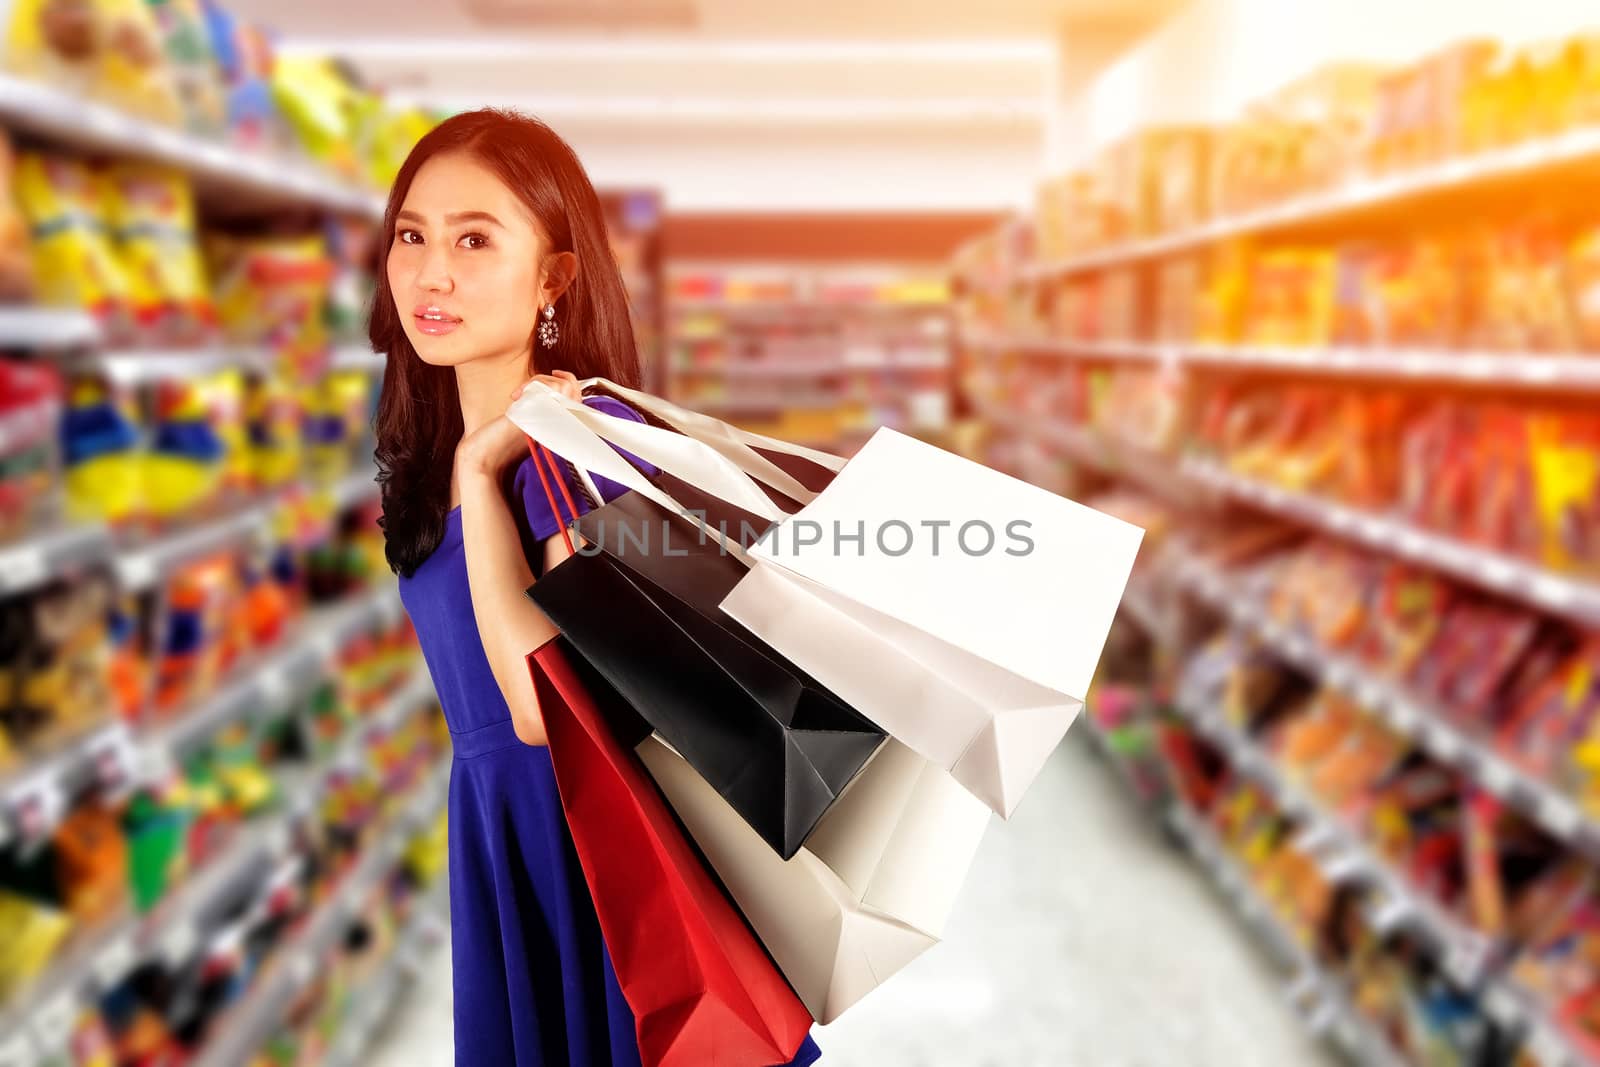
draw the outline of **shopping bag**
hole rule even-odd
[[[880,428],[823,491],[749,550],[757,564],[720,605],[729,614],[907,745],[950,772],[1002,816],[1008,816],[1079,712],[1143,536],[1138,527],[890,429]]]
[[[812,1018],[697,855],[636,755],[615,739],[591,687],[585,685],[559,636],[526,657],[544,723],[561,802],[621,990],[634,1015],[641,1060],[648,1067],[701,1067],[706,1064],[769,1065],[790,1063],[810,1030]]]
[[[989,809],[938,768],[895,741],[887,741],[826,814],[804,847],[787,861],[777,856],[689,765],[656,735],[641,742],[637,752],[691,835],[814,1018],[826,1025],[939,941],[990,817]]]
[[[751,635],[716,606],[743,576],[746,567],[675,515],[633,492],[579,518],[576,528],[597,551],[570,557],[526,590],[567,639],[714,788],[779,856],[791,857],[838,795],[883,741],[883,731]],[[747,537],[771,525],[663,473],[656,481],[681,501]]]
[[[609,441],[720,498],[780,524],[774,534],[732,553],[751,568],[721,603],[722,610],[904,744],[944,769],[1003,816],[1009,815],[1079,710],[1142,537],[1137,527],[883,427],[850,461],[736,429],[633,390],[617,390],[629,403],[674,425],[678,433],[596,415],[545,386],[525,391],[509,414],[526,432],[563,452],[583,448],[586,463],[665,507],[689,513],[617,459]],[[860,552],[781,551],[804,519],[811,530],[862,529]],[[838,470],[819,493],[806,487],[756,447]],[[972,555],[954,542],[964,524],[980,520],[1006,535],[1006,547]],[[944,531],[943,542],[926,536],[894,554],[877,543],[877,530],[916,530],[926,523]],[[761,483],[806,504],[792,515],[774,504]],[[618,387],[604,379],[590,379],[609,391]]]

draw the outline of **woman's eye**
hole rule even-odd
[[[421,236],[417,231],[411,230],[402,230],[397,233],[400,241],[407,244],[420,244],[422,240]]]
[[[480,249],[486,247],[488,243],[486,235],[475,233],[464,234],[461,240],[464,246],[470,249]]]

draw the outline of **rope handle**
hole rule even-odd
[[[528,435],[527,440],[530,452],[548,502],[569,553],[576,554],[567,526],[550,485],[552,479],[560,486],[561,492],[574,523],[579,516],[565,481],[557,475],[557,465],[553,456],[545,447]],[[549,463],[550,473],[547,477],[545,464]]]

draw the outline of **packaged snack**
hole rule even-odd
[[[111,194],[109,220],[117,251],[127,276],[131,312],[138,327],[151,339],[181,345],[198,344],[216,323],[198,245],[195,208],[188,180],[182,173],[155,165],[125,161],[111,165],[105,174]]]
[[[228,338],[235,343],[266,346],[280,354],[285,370],[292,374],[324,362],[328,340],[324,313],[335,265],[327,255],[321,234],[298,237],[238,237],[208,232],[203,243],[209,272],[214,281],[214,297],[218,316]]]
[[[132,398],[91,377],[72,382],[61,428],[63,461],[66,469],[66,498],[68,518],[74,521],[103,521],[118,525],[131,525],[144,519],[146,505],[145,480],[147,472],[142,453],[142,435]]]
[[[18,194],[16,190],[18,158],[9,135],[0,131],[0,304],[33,302],[36,298],[29,223],[20,208]]]
[[[1530,509],[1537,517],[1537,558],[1551,567],[1585,573],[1600,573],[1600,420],[1586,413],[1570,412],[1529,416],[1527,430],[1537,505]]]
[[[111,237],[104,183],[86,164],[61,156],[26,151],[19,156],[16,171],[16,193],[30,228],[35,279],[41,303],[82,309],[96,316],[113,336],[126,335],[129,330],[129,284]]]
[[[207,26],[198,0],[144,0],[150,11],[161,41],[163,57],[176,91],[184,125],[191,132],[207,138],[220,138],[224,132],[225,108],[220,72],[212,50]]]
[[[144,0],[19,0],[11,6],[5,67],[12,73],[52,83],[78,95],[93,96],[120,109],[161,122],[177,122],[179,109],[175,86],[161,55],[159,33]]]

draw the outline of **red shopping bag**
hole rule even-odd
[[[635,753],[620,743],[559,639],[555,638],[527,656],[561,800],[621,989],[635,1016],[641,1058],[646,1067],[739,1067],[790,1063],[806,1037],[813,1019],[686,839],[678,822]]]

